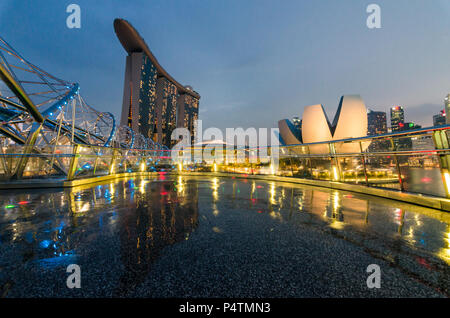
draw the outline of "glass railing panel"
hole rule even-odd
[[[359,154],[361,151],[361,147],[365,147],[362,150],[364,151],[370,143],[369,141],[365,141],[360,143],[360,141],[353,141],[349,142],[336,142],[331,144],[330,147],[331,149],[328,151],[333,152],[333,147],[334,149],[334,153],[339,154]]]
[[[431,132],[425,134],[415,135],[410,138],[411,140],[411,150],[414,151],[435,150],[435,146]]]
[[[3,166],[11,172],[14,172],[24,150],[24,145],[13,144],[3,147],[2,146],[2,150],[4,155],[4,162],[1,164],[5,164],[7,166]]]
[[[9,178],[9,171],[6,163],[6,159],[5,155],[1,154],[0,155],[0,180],[5,180]]]
[[[312,179],[321,180],[331,180],[335,177],[332,176],[337,172],[335,172],[337,168],[335,164],[334,165],[334,161],[335,160],[330,157],[324,157],[320,156],[322,157],[313,157],[309,160],[311,160],[311,168],[312,166],[311,173]]]
[[[74,176],[75,178],[79,178],[90,177],[94,176],[94,171],[96,158],[93,156],[80,156],[78,160],[77,167]]]
[[[444,197],[446,196],[446,192],[443,181],[439,160],[438,156],[432,152],[424,152],[420,154],[408,155],[406,154],[398,156],[400,170],[402,178],[404,191],[431,195]]]
[[[200,162],[201,163],[196,163],[191,166],[194,172],[212,172],[213,166]]]
[[[234,168],[235,173],[246,174],[253,174],[253,172],[252,165],[249,163],[237,163]]]
[[[377,138],[370,141],[362,141],[363,147],[363,151],[370,152],[370,153],[381,152],[389,152],[394,151],[394,146],[392,142],[391,143],[391,138],[385,138],[379,139],[381,138]]]
[[[74,147],[71,145],[58,145],[57,147],[56,145],[52,151],[54,151],[52,155],[55,159],[52,159],[57,161],[59,166],[63,168],[63,170],[67,172],[69,170],[71,162],[72,162],[73,155],[73,151]]]
[[[350,157],[342,156],[336,157],[339,163],[338,167],[339,181],[343,182],[359,184],[363,183],[366,184],[366,176],[365,171],[364,160],[363,156],[359,155],[349,156]]]
[[[25,168],[21,177],[25,179],[36,178],[59,177],[66,177],[67,170],[59,163],[58,158],[51,158],[51,156],[45,155],[30,155],[26,163]],[[17,157],[17,162],[19,159]]]
[[[298,178],[312,179],[311,159],[303,156],[302,157],[298,156],[294,156],[291,158],[292,168],[292,176]]]
[[[373,187],[377,187],[393,189],[400,190],[401,188],[400,184],[398,171],[397,166],[396,156],[391,153],[365,153],[365,164],[368,181],[368,185]]]
[[[432,132],[429,133],[417,134],[400,136],[392,137],[393,143],[396,151],[412,151],[427,150],[431,150],[435,149],[434,142],[433,143]]]
[[[139,172],[140,164],[140,157],[137,153],[136,151],[130,151],[130,153],[128,157],[128,163],[127,167],[126,172]]]
[[[309,150],[308,146],[285,146],[283,147],[279,147],[279,150],[280,156],[287,155],[307,155],[309,154]]]
[[[279,176],[293,176],[294,166],[292,158],[292,156],[284,156],[280,158],[279,159],[279,163],[277,171],[274,171],[275,174]],[[267,174],[271,174],[270,168],[270,164],[267,168],[268,169]]]
[[[125,156],[118,156],[120,157],[116,157],[115,162],[115,173],[125,173],[127,168],[127,157]]]
[[[105,148],[98,149],[98,156],[96,160],[95,167],[95,172],[94,172],[96,176],[106,175],[110,172],[113,149],[104,147]]]

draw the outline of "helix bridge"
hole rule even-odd
[[[115,119],[114,115],[108,112],[101,112],[90,106],[80,94],[80,88],[78,84],[59,79],[27,60],[0,36],[0,137],[1,161],[0,168],[3,176],[12,179],[21,179],[27,171],[36,170],[42,177],[52,174],[70,175],[70,164],[65,158],[75,155],[76,146],[80,149],[88,150],[95,156],[103,156],[112,153],[112,149],[119,149],[122,155],[127,155],[129,151],[140,150],[155,156],[169,149],[142,135],[135,132],[126,126],[118,126]],[[41,162],[33,167],[26,167],[37,158]],[[81,173],[83,169],[83,165],[75,169]],[[91,168],[97,163],[84,165]],[[126,161],[117,165],[126,165]],[[111,166],[110,161],[105,164]]]

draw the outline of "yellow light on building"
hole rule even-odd
[[[178,163],[178,171],[181,172],[183,171],[183,165],[180,161],[180,163]]]
[[[217,172],[217,165],[215,162],[213,165],[213,171],[216,172]]]
[[[115,166],[113,163],[110,168],[110,174],[114,174],[115,172]]]
[[[140,171],[143,172],[145,171],[145,164],[143,161],[140,166]]]

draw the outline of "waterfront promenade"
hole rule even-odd
[[[71,188],[14,190],[0,193],[0,290],[5,297],[307,297],[444,297],[449,295],[448,265],[450,261],[449,239],[450,220],[449,213],[358,193],[287,183],[241,178],[172,176],[162,173],[148,178],[127,178]],[[82,289],[66,288],[66,267],[73,263],[79,264],[82,271]],[[382,289],[367,289],[368,264],[378,264],[382,272]]]

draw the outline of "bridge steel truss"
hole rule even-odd
[[[140,149],[145,151],[146,155],[155,156],[168,149],[133,131],[128,127],[124,126],[117,127],[113,114],[106,112],[100,112],[89,106],[80,94],[80,88],[78,84],[62,80],[50,74],[27,60],[0,36],[0,155],[1,159],[0,168],[7,179],[16,180],[31,175],[30,171],[38,169],[40,177],[47,177],[53,175],[71,176],[70,160],[64,159],[68,156],[76,156],[81,146],[91,150],[93,156],[101,156],[115,147],[126,156],[130,150]]]

